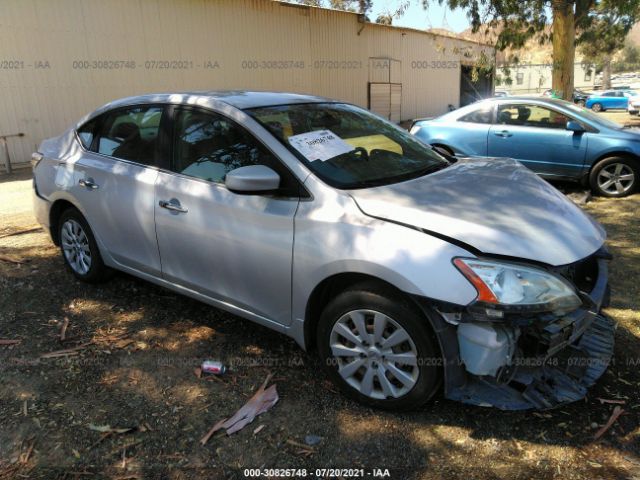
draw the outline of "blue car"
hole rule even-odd
[[[529,97],[507,97],[484,100],[453,111],[434,119],[416,120],[410,129],[411,133],[446,156],[512,157],[546,179],[574,180],[590,186],[595,193],[609,197],[624,197],[637,190],[640,179],[640,131],[621,126],[577,105],[560,100]]]
[[[628,102],[630,97],[637,95],[636,91],[628,90],[610,90],[599,93],[590,95],[587,99],[585,103],[586,108],[589,108],[597,112],[604,111],[610,109],[622,109],[626,110],[628,106]]]

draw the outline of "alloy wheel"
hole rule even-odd
[[[92,260],[88,237],[82,227],[76,220],[68,219],[63,224],[61,230],[61,238],[62,248],[66,259],[71,268],[78,274],[85,275],[89,272]]]
[[[611,194],[623,194],[629,191],[634,186],[635,180],[635,175],[632,169],[628,166],[622,163],[612,163],[602,168],[598,174],[597,179],[598,187],[604,192]]]
[[[397,322],[385,314],[371,310],[360,309],[351,311],[341,316],[332,328],[330,336],[330,348],[337,363],[339,375],[352,387],[369,398],[380,399],[398,398],[407,394],[417,384],[419,373],[417,348],[409,333]]]

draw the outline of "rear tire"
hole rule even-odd
[[[594,193],[606,197],[615,198],[619,198],[627,196],[638,190],[638,186],[640,182],[640,166],[637,160],[624,157],[611,157],[602,160],[594,166],[589,176],[590,185]]]
[[[85,218],[76,208],[69,208],[62,214],[58,223],[59,228],[58,235],[62,257],[67,267],[76,278],[86,283],[98,283],[109,279],[115,271],[105,266],[93,234]]]
[[[420,407],[430,400],[440,385],[442,357],[428,325],[428,320],[402,297],[383,292],[370,285],[361,285],[342,293],[330,301],[322,313],[318,324],[317,345],[324,369],[333,382],[349,397],[368,406],[391,410],[406,410]]]

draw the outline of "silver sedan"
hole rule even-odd
[[[319,97],[265,92],[198,92],[140,96],[112,102],[87,116],[60,136],[44,141],[34,155],[34,207],[39,222],[48,228],[70,272],[82,281],[99,282],[120,270],[292,336],[305,349],[318,351],[327,374],[350,396],[373,407],[412,409],[427,402],[443,384],[446,398],[506,409],[546,408],[580,399],[606,368],[613,350],[613,323],[599,312],[608,299],[605,234],[602,228],[564,196],[513,159],[444,157],[396,126],[359,107]]]

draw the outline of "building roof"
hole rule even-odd
[[[372,26],[378,28],[384,28],[393,29],[402,32],[414,32],[433,36],[453,39],[495,49],[494,45],[490,43],[468,38],[449,31],[445,33],[444,29],[439,29],[435,31],[426,30],[408,27],[404,27],[392,25],[381,24],[364,20],[364,15],[360,13],[342,10],[295,3],[290,0],[268,0],[275,1],[281,5],[305,9],[314,9],[332,12],[332,13],[352,15],[358,17],[358,21],[364,26]]]

